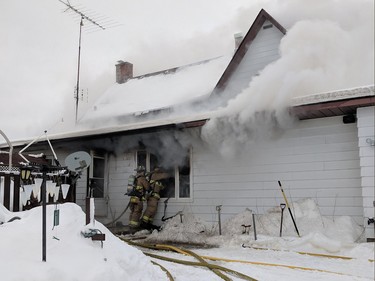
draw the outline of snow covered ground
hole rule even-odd
[[[205,258],[208,263],[216,264],[234,270],[258,280],[330,280],[374,280],[374,243],[362,243],[362,228],[358,226],[348,217],[337,217],[333,220],[320,216],[313,200],[308,199],[293,204],[301,237],[298,237],[288,214],[284,210],[283,236],[279,237],[281,211],[279,207],[269,210],[265,215],[256,215],[257,241],[254,237],[252,215],[249,209],[222,223],[222,235],[218,235],[218,226],[213,226],[189,214],[175,217],[167,221],[160,232],[154,232],[141,243],[165,244],[181,246],[186,243],[205,246],[187,248]],[[28,211],[13,213],[0,206],[0,238],[0,281],[18,280],[38,281],[49,280],[61,281],[82,280],[169,280],[159,266],[150,263],[154,261],[168,269],[175,280],[223,280],[206,268],[189,266],[147,257],[142,251],[173,258],[197,262],[196,258],[175,252],[138,248],[128,245],[115,236],[99,222],[85,226],[85,214],[77,204],[67,203],[58,206],[52,205],[47,206],[47,261],[42,263],[42,249],[41,228],[42,208],[38,207]],[[98,229],[107,235],[102,247],[101,243],[82,236],[89,228]],[[60,211],[60,224],[53,227],[53,212],[57,207]],[[244,280],[237,276],[225,274],[233,280]],[[252,226],[245,229],[241,224]],[[128,235],[121,238],[133,238]]]

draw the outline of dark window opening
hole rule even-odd
[[[187,154],[183,163],[178,166],[171,168],[165,171],[169,174],[169,178],[162,180],[165,187],[160,193],[161,198],[190,198],[191,194],[190,179],[190,171],[191,173],[190,164],[190,151],[187,151]],[[157,155],[141,150],[137,152],[137,166],[143,165],[148,172],[153,171],[155,167],[160,166],[158,167],[164,168],[160,164]]]
[[[156,168],[155,167],[159,166],[157,155],[156,157],[154,154],[150,154],[150,171],[152,171]]]
[[[137,154],[137,166],[144,166],[145,168],[147,167],[146,162],[147,164],[147,152],[145,151],[138,151]]]
[[[182,198],[189,198],[190,196],[190,166],[189,159],[186,159],[184,166],[178,168],[179,176],[179,197]]]

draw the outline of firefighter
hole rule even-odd
[[[153,219],[157,211],[158,203],[160,199],[160,193],[165,187],[165,181],[169,176],[169,174],[163,171],[159,167],[155,167],[154,171],[150,174],[150,190],[149,195],[147,201],[147,206],[145,211],[143,214],[141,224],[141,228],[150,229],[148,230],[155,229],[159,229],[157,226],[153,225]]]
[[[133,190],[130,194],[131,198],[130,199],[130,206],[129,204],[130,211],[129,222],[130,232],[134,232],[138,230],[140,225],[140,219],[142,214],[143,208],[143,203],[145,200],[145,196],[146,192],[148,192],[150,185],[146,178],[145,171],[145,166],[138,166],[136,170],[136,175],[134,181],[134,185]]]

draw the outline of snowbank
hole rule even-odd
[[[354,256],[358,255],[373,259],[374,251],[372,245],[364,246],[356,242],[361,240],[363,233],[363,227],[357,225],[351,217],[345,216],[338,216],[333,219],[321,216],[319,208],[313,199],[304,199],[291,203],[291,208],[301,237],[298,237],[288,210],[284,208],[283,219],[282,237],[280,237],[281,210],[279,206],[268,210],[265,214],[255,215],[257,239],[255,241],[252,211],[247,209],[222,223],[222,235],[218,235],[218,226],[213,226],[190,214],[184,214],[182,223],[179,215],[166,222],[161,232],[153,232],[147,239],[147,241],[188,243],[220,247],[237,246],[243,244],[250,246],[277,249],[281,250],[288,249],[311,252],[343,255],[348,254]],[[361,250],[355,249],[361,246]]]
[[[256,215],[258,235],[256,241],[254,237],[251,210],[247,209],[222,223],[222,235],[218,235],[218,225],[213,226],[191,214],[175,217],[167,221],[161,232],[154,231],[145,242],[152,240],[185,243],[192,245],[208,246],[204,249],[196,250],[199,254],[248,261],[260,261],[276,264],[280,263],[315,268],[343,273],[345,275],[310,271],[302,272],[297,270],[275,267],[270,268],[257,265],[233,263],[225,265],[260,280],[352,280],[354,275],[359,280],[368,280],[368,276],[373,276],[373,263],[367,259],[374,259],[374,243],[355,243],[361,228],[356,225],[347,217],[335,217],[334,221],[317,214],[318,209],[312,200],[308,199],[293,204],[299,229],[302,237],[296,235],[292,226],[288,226],[290,218],[284,217],[286,229],[291,227],[290,234],[279,237],[279,221],[281,213],[277,208],[273,208],[263,215]],[[87,280],[168,280],[166,275],[157,267],[152,265],[149,258],[145,256],[137,249],[126,244],[113,235],[99,222],[85,226],[85,215],[78,205],[70,203],[56,206],[60,209],[60,222],[58,226],[53,227],[53,213],[56,207],[52,205],[47,207],[47,261],[42,263],[41,234],[41,207],[35,208],[29,211],[14,213],[10,212],[0,205],[0,229],[0,281],[39,281],[54,280],[58,281]],[[158,260],[158,262],[168,268],[177,280],[201,280],[203,276],[215,281],[206,269],[178,265]],[[81,232],[91,228],[98,229],[107,235],[102,249],[101,242],[82,237]],[[339,259],[328,259],[295,253],[296,251],[303,252],[329,253],[356,258],[345,262]],[[161,254],[176,257],[175,253],[164,252]],[[251,225],[247,234],[243,225]],[[260,251],[252,248],[265,248],[267,251]],[[241,248],[242,244],[253,249]],[[9,222],[14,217],[20,218]]]
[[[1,251],[0,264],[0,279],[6,281],[11,280],[46,281],[53,280],[58,281],[85,280],[89,281],[98,280],[166,280],[166,275],[159,267],[152,265],[149,258],[137,249],[126,244],[113,235],[99,222],[85,226],[85,214],[78,205],[71,203],[67,203],[57,206],[60,210],[60,222],[58,226],[53,227],[53,212],[56,207],[52,205],[47,206],[47,261],[42,263],[42,239],[41,232],[42,208],[38,207],[28,211],[14,213],[10,212],[0,205],[0,221],[7,221],[11,217],[17,216],[21,219],[0,224],[0,247]],[[89,228],[98,229],[107,236],[102,249],[100,241],[93,241],[89,238],[84,238],[81,233]]]

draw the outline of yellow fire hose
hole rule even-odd
[[[257,250],[264,250],[279,251],[292,252],[297,253],[303,255],[307,255],[319,257],[328,258],[338,259],[351,260],[356,259],[352,257],[342,256],[333,255],[314,253],[308,252],[294,251],[282,250],[278,249],[266,248],[256,247],[246,246],[246,248],[249,248]],[[372,259],[368,259],[369,262],[374,262],[374,260]]]
[[[163,266],[159,264],[154,261],[151,261],[153,264],[158,266],[166,273],[168,278],[170,281],[174,281],[174,279],[170,272],[164,267]]]
[[[220,258],[208,256],[198,256],[202,259],[206,259],[214,261],[234,262],[241,263],[249,264],[266,266],[285,267],[285,268],[309,271],[316,271],[326,273],[348,276],[352,276],[354,275],[320,269],[288,265],[282,264],[278,264],[262,262],[251,261],[237,260],[224,258]],[[191,251],[168,245],[160,244],[153,245],[136,243],[126,239],[119,237],[122,240],[132,245],[151,249],[158,250],[172,250],[181,254],[187,255],[191,255]],[[212,264],[192,262],[174,259],[160,256],[148,253],[144,253],[148,256],[173,262],[180,263],[188,265],[203,266],[216,269],[227,271],[228,269]],[[309,253],[310,254],[315,255],[319,257],[330,257],[328,255]],[[349,257],[331,256],[332,258],[353,259]],[[246,275],[244,275],[248,278],[243,278],[246,280],[256,280]],[[370,263],[374,261],[369,259]],[[297,253],[303,253],[302,251]],[[257,249],[262,249],[261,247]]]
[[[146,255],[155,258],[160,259],[171,262],[187,265],[205,267],[212,269],[216,269],[231,273],[242,279],[250,281],[257,281],[257,279],[255,279],[246,275],[231,269],[221,266],[213,264],[197,262],[193,262],[189,261],[176,259],[158,255],[153,254],[149,253],[143,253]]]
[[[231,269],[221,266],[209,263],[205,261],[199,256],[191,251],[168,245],[162,245],[160,244],[154,245],[137,243],[130,240],[119,237],[122,240],[126,242],[131,245],[137,246],[154,250],[164,250],[175,251],[181,254],[192,256],[196,257],[200,262],[194,262],[166,257],[149,253],[144,252],[145,255],[158,259],[176,263],[194,266],[206,267],[225,280],[232,280],[219,271],[220,270],[232,274],[236,275],[236,276],[245,280],[252,281],[258,281],[251,277]]]
[[[296,266],[280,264],[269,263],[263,262],[248,261],[238,260],[234,260],[230,259],[213,257],[207,256],[201,256],[202,258],[211,260],[216,261],[234,262],[241,263],[258,265],[267,266],[283,267],[293,269],[298,269],[308,271],[315,271],[340,275],[352,276],[353,275],[343,273],[325,270],[319,269],[311,268]]]
[[[195,253],[191,251],[185,249],[183,250],[173,246],[165,245],[158,245],[158,244],[154,247],[168,250],[172,250],[179,253],[189,256],[193,256],[194,257],[200,262],[203,264],[209,264],[205,260]],[[208,267],[213,272],[224,280],[228,281],[232,280],[230,278],[225,275],[217,269]]]

